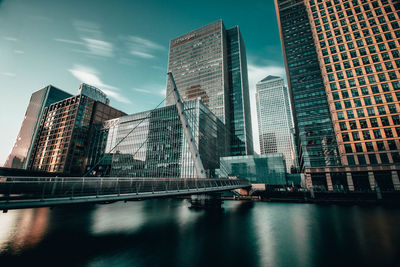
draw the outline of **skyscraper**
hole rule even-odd
[[[87,161],[90,133],[94,123],[116,118],[127,114],[108,106],[109,101],[105,94],[95,87],[85,84],[81,84],[77,95],[56,102],[45,108],[40,123],[37,136],[36,135],[29,162],[29,168],[35,170],[40,170],[50,172],[60,172],[71,175],[83,175]]]
[[[398,47],[400,43],[399,17],[400,3],[392,0],[370,1],[354,0],[350,1],[275,0],[288,79],[293,105],[296,128],[298,135],[302,166],[306,173],[308,186],[319,186],[331,189],[337,187],[352,190],[363,190],[374,189],[377,185],[384,190],[400,189],[399,179],[400,161],[399,151],[400,123],[399,113],[400,87],[400,53]]]
[[[275,76],[268,76],[256,84],[256,96],[257,114],[260,145],[260,154],[277,153],[281,153],[284,155],[286,166],[286,171],[290,174],[291,169],[297,167],[296,162],[292,131],[293,125],[292,117],[287,89],[284,85],[283,79]]]
[[[4,167],[23,169],[27,168],[32,147],[38,131],[40,120],[46,107],[53,103],[69,97],[72,95],[65,92],[51,85],[49,85],[33,93],[26,111],[24,119],[12,150],[5,163]]]
[[[168,65],[168,72],[172,72],[183,100],[190,100],[200,97],[204,104],[222,121],[226,124],[230,136],[229,145],[231,155],[245,155],[253,153],[252,135],[249,102],[246,54],[243,40],[237,26],[226,30],[221,19],[201,28],[171,40]],[[175,104],[171,93],[172,88],[168,83],[166,106]]]

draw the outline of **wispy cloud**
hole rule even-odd
[[[165,86],[161,85],[154,85],[143,88],[133,88],[132,90],[136,92],[147,94],[156,95],[161,95],[165,96],[165,92],[166,92]]]
[[[250,62],[248,65],[248,77],[249,83],[250,99],[251,115],[252,119],[253,141],[255,151],[259,153],[259,137],[258,128],[257,115],[255,95],[256,91],[256,84],[261,80],[267,76],[270,75],[278,76],[284,78],[286,81],[285,71],[284,67],[276,65],[255,65]]]
[[[147,89],[137,88],[133,88],[134,91],[143,93],[148,94],[153,94],[153,92]]]
[[[2,72],[1,74],[5,76],[11,77],[15,77],[18,76],[14,73],[8,72]]]
[[[110,43],[102,40],[87,38],[82,38],[83,41],[85,41],[86,46],[90,53],[94,54],[95,55],[106,57],[113,57],[113,45]]]
[[[19,54],[24,54],[25,52],[21,50],[14,50],[14,53]]]
[[[114,57],[114,45],[110,42],[106,41],[100,28],[100,25],[92,22],[79,20],[74,20],[73,25],[77,32],[80,39],[76,40],[65,38],[54,38],[53,40],[57,42],[63,43],[74,46],[71,50],[75,52],[82,53],[92,56],[108,57],[109,58]]]
[[[122,95],[120,93],[118,88],[114,86],[104,83],[99,76],[99,75],[98,71],[92,68],[86,66],[78,65],[74,65],[74,67],[68,70],[73,76],[82,82],[92,85],[99,88],[100,89],[110,97],[120,102],[125,103],[131,104],[132,103],[129,99]]]
[[[165,50],[166,49],[162,46],[150,40],[146,39],[142,37],[136,36],[130,35],[132,36],[122,37],[125,42],[129,52],[131,55],[139,57],[146,59],[150,59],[155,57],[154,53],[161,50]]]
[[[84,45],[84,42],[77,41],[73,40],[58,38],[54,38],[53,40],[59,42],[70,44],[79,45]]]
[[[19,39],[14,37],[8,36],[4,36],[3,39],[8,41],[12,41],[15,42],[19,40]]]

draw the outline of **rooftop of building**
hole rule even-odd
[[[282,79],[281,77],[270,75],[269,75],[260,81],[259,82],[259,83],[264,82],[270,81],[278,79]]]

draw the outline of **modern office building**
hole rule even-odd
[[[253,153],[253,147],[249,95],[246,55],[243,39],[237,26],[226,30],[221,19],[201,28],[171,40],[169,54],[168,69],[174,76],[178,90],[184,101],[200,97],[205,105],[226,125],[230,135],[229,139],[230,155],[248,155]],[[171,93],[172,87],[168,82],[166,106],[176,104]]]
[[[384,190],[400,190],[399,178],[400,162],[400,119],[399,115],[400,85],[400,53],[398,48],[400,44],[400,33],[399,18],[400,2],[390,0],[371,1],[355,0],[349,1],[275,0],[288,80],[300,150],[300,162],[306,175],[307,185],[332,189],[343,186],[351,190],[364,190],[373,189],[377,186]]]
[[[59,89],[51,85],[49,85],[33,93],[28,106],[19,132],[11,152],[6,161],[3,167],[23,169],[26,169],[29,161],[29,156],[31,152],[33,144],[37,134],[40,122],[46,107],[53,103],[69,97],[72,95]]]
[[[282,153],[271,153],[269,154],[260,155],[238,156],[222,157],[220,160],[220,167],[218,174],[222,177],[236,176],[237,178],[244,179],[248,179],[252,183],[256,184],[277,185],[283,186],[287,184],[286,177],[286,167],[284,157]]]
[[[31,154],[29,164],[29,169],[51,172],[57,172],[72,175],[82,175],[85,170],[87,162],[90,132],[93,124],[122,116],[126,114],[109,106],[109,101],[104,93],[92,86],[85,84],[81,84],[79,90],[79,94],[65,99],[52,104],[44,110],[40,123],[38,133]]]
[[[123,177],[171,177],[196,178],[196,173],[194,164],[175,104],[165,107],[122,117],[99,124],[97,130],[92,136],[88,169],[93,168],[93,175],[103,175]],[[208,177],[215,177],[215,169],[219,169],[219,158],[226,155],[226,148],[219,140],[225,139],[225,125],[198,99],[184,102],[184,108],[192,134]]]
[[[278,77],[269,75],[256,84],[256,99],[258,126],[259,133],[260,149],[260,154],[277,153],[281,153],[284,155],[286,166],[286,170],[289,174],[297,168],[293,137],[294,129],[287,88],[285,87],[283,79]]]

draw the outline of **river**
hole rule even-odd
[[[152,200],[91,206],[18,210],[12,210],[0,215],[0,266],[7,266],[400,266],[400,208],[376,206],[350,206],[230,201],[225,201],[221,210],[190,210],[188,200],[170,199]]]

